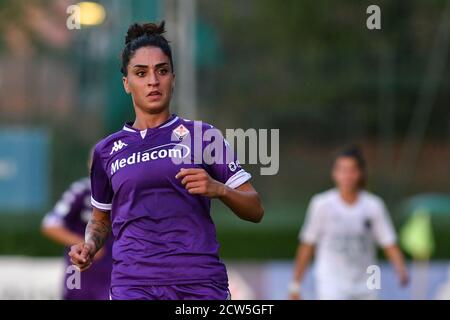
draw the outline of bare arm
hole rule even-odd
[[[110,216],[109,212],[104,212],[98,209],[94,208],[91,218],[88,223],[86,228],[85,235],[85,243],[93,243],[95,246],[95,250],[94,254],[103,247],[104,244],[109,235],[111,229],[111,225]]]
[[[104,212],[98,209],[94,208],[91,218],[86,228],[85,237],[85,241],[72,246],[69,255],[73,264],[79,267],[81,271],[86,270],[91,265],[95,255],[103,246],[110,233],[111,224],[109,212]]]
[[[302,243],[302,244],[298,246],[294,267],[294,281],[299,282],[301,282],[303,278],[305,272],[314,253],[314,250],[315,246],[311,244],[306,243]]]
[[[81,236],[71,231],[65,227],[63,226],[43,226],[41,229],[42,234],[54,241],[65,246],[71,246],[84,240]]]
[[[233,211],[236,215],[242,219],[254,222],[260,222],[264,214],[264,210],[262,206],[261,201],[258,194],[251,184],[247,182],[235,189],[229,187],[222,183],[211,178],[205,170],[201,169],[181,169],[176,178],[181,179],[181,183],[185,186],[189,193],[201,195],[219,199]]]
[[[295,288],[296,286],[300,288],[300,284],[303,279],[305,272],[314,253],[315,247],[313,244],[303,243],[298,246],[298,247],[294,263],[294,267],[293,284],[295,284],[291,290],[290,288],[290,299],[300,299],[299,293],[299,289]]]
[[[264,214],[264,209],[262,206],[261,201],[257,192],[249,182],[247,182],[234,189],[224,185],[220,186],[222,190],[221,194],[218,198],[234,212],[238,216],[242,219],[256,223],[261,221]]]
[[[404,286],[408,283],[409,279],[408,273],[406,267],[402,252],[401,251],[398,246],[399,245],[390,245],[392,246],[387,246],[383,248],[384,253],[385,255],[392,264],[394,268],[402,286]]]

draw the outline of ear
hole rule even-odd
[[[122,76],[123,84],[124,88],[126,93],[129,94],[131,93],[129,86],[128,79],[125,75],[123,78]]]

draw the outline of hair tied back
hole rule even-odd
[[[134,40],[146,35],[149,36],[162,36],[165,32],[165,21],[163,21],[159,24],[151,23],[147,23],[141,24],[135,23],[130,26],[127,32],[127,34],[125,38],[125,45],[127,45],[133,41]]]

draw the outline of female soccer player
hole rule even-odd
[[[183,142],[200,138],[198,132],[198,123],[170,114],[169,107],[175,80],[171,49],[164,35],[164,22],[158,25],[152,23],[131,25],[128,30],[122,55],[122,72],[125,91],[131,95],[136,116],[135,122],[124,124],[123,129],[100,141],[96,146],[91,174],[93,214],[87,227],[84,242],[73,246],[70,254],[72,262],[84,271],[91,265],[93,256],[102,246],[111,228],[114,236],[113,253],[113,267],[110,293],[111,299],[228,299],[229,295],[226,268],[219,258],[215,227],[210,215],[210,199],[217,198],[227,205],[239,218],[259,223],[264,213],[258,194],[248,181],[251,177],[239,164],[235,157],[225,161],[205,161],[199,154],[207,153],[211,156],[228,153],[228,143],[222,138],[216,140],[225,151],[210,152],[209,144],[200,139],[200,152]],[[218,131],[209,125],[203,123],[199,129]]]
[[[69,248],[73,245],[83,241],[84,233],[92,211],[91,200],[91,189],[89,178],[83,178],[74,182],[61,198],[56,204],[52,211],[46,214],[42,222],[42,233],[50,239]],[[112,237],[109,237],[104,247],[95,256],[95,266],[87,271],[81,274],[80,282],[81,288],[68,288],[67,283],[68,278],[74,273],[70,272],[64,272],[63,295],[63,300],[108,300],[112,265]],[[66,260],[64,265],[67,267],[71,265],[66,252],[65,256]],[[91,156],[88,165],[90,168],[92,161]]]
[[[396,244],[396,236],[383,201],[375,195],[364,190],[366,175],[365,162],[361,153],[357,148],[350,148],[338,154],[334,162],[332,174],[336,187],[313,197],[309,205],[305,222],[299,236],[301,243],[298,248],[295,262],[294,277],[288,288],[291,299],[300,299],[301,285],[302,278],[314,251],[316,251],[315,279],[317,298],[338,300],[345,299],[376,299],[376,280],[369,279],[373,271],[369,266],[375,265],[375,242],[383,248],[385,254],[394,266],[401,284],[405,286],[409,278],[401,252]]]

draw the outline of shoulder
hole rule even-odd
[[[323,210],[323,209],[333,205],[334,202],[336,197],[336,191],[333,189],[332,189],[316,194],[311,198],[309,206],[314,212],[324,212],[327,210]]]
[[[120,131],[115,132],[97,142],[94,149],[94,154],[103,158],[104,157],[109,157],[114,146],[116,144],[120,142],[124,143],[124,142],[127,138],[129,135],[124,130],[120,130]]]
[[[189,129],[192,129],[197,128],[195,129],[200,129],[203,131],[212,129],[221,131],[211,124],[200,119],[196,120],[193,120],[179,117],[179,123],[185,126],[185,127]]]
[[[311,200],[311,202],[316,204],[317,205],[327,204],[335,200],[337,193],[338,192],[334,189],[331,189],[324,191],[313,196]]]
[[[373,209],[378,212],[380,212],[384,211],[385,205],[383,199],[375,194],[365,190],[361,192],[361,196],[363,201],[365,205],[372,209]]]
[[[221,130],[209,123],[201,120],[192,120],[180,118],[180,120],[177,128],[182,125],[190,132],[191,136],[197,138],[201,137],[203,143],[202,144],[203,147],[214,141],[220,141],[220,142],[224,141],[228,144]]]
[[[68,192],[75,196],[80,195],[82,195],[88,192],[90,192],[91,187],[90,184],[90,179],[87,177],[85,177],[75,181],[72,183],[67,191]]]
[[[91,188],[90,185],[90,180],[86,177],[73,182],[69,187],[63,194],[61,198],[56,205],[56,212],[65,212],[69,210],[73,203],[77,203],[81,199],[90,193]]]

